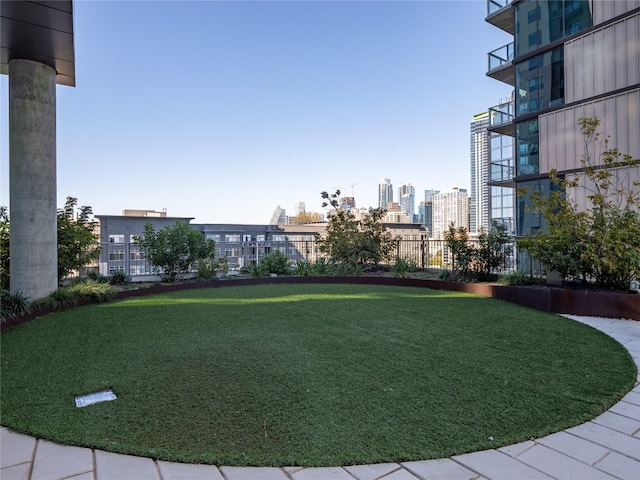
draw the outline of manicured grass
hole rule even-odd
[[[634,385],[635,366],[627,351],[608,336],[571,320],[487,298],[426,289],[342,284],[338,285],[271,285],[182,291],[83,307],[31,321],[1,334],[2,424],[18,431],[60,442],[175,461],[238,465],[292,465],[319,466],[400,461],[444,457],[480,449],[493,448],[537,437],[587,421],[610,407]],[[111,387],[119,399],[76,409],[73,397]]]

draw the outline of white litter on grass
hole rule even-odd
[[[75,397],[75,403],[78,408],[101,402],[115,400],[117,397],[110,389],[106,390],[89,394]]]

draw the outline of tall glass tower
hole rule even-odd
[[[390,178],[381,178],[378,189],[378,207],[380,208],[387,209],[387,204],[393,201],[393,189]]]

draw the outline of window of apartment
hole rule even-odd
[[[251,235],[244,235],[242,236],[243,242],[250,242],[251,240]]]
[[[125,235],[121,234],[111,234],[113,235],[109,235],[109,242],[112,243],[124,243],[125,241]]]
[[[590,27],[593,23],[590,4],[592,0],[532,0],[516,4],[515,9],[516,32],[514,39],[516,56],[523,55],[544,46]]]
[[[130,260],[133,261],[141,261],[145,260],[145,253],[146,252],[137,250],[132,249],[130,252]]]
[[[516,101],[516,117],[537,112],[544,109],[564,104],[564,52],[562,46],[516,65],[516,86],[517,90]]]
[[[539,147],[538,124],[538,118],[516,124],[516,142],[517,146],[516,153],[516,175],[518,176],[538,173],[539,159]]]
[[[260,242],[264,242],[265,240],[265,235],[256,235],[256,241]]]
[[[225,236],[225,241],[228,242],[240,242],[240,238],[241,238],[239,234],[229,235],[230,234],[226,235]]]
[[[286,240],[286,236],[285,235],[275,234],[276,235],[272,235],[272,240],[275,241],[282,242]]]
[[[125,269],[124,265],[110,265],[109,268],[109,274],[112,275],[119,272],[123,272],[126,270]]]
[[[212,240],[215,242],[220,242],[221,240],[221,235],[219,234],[213,234],[207,233],[204,237],[208,240]]]
[[[240,248],[234,247],[232,248],[226,248],[225,251],[225,256],[228,257],[239,257],[240,255]]]
[[[109,261],[124,261],[125,259],[125,251],[123,250],[112,250],[110,251],[109,252]]]
[[[557,191],[560,187],[548,179],[542,179],[523,182],[518,183],[518,190],[526,191],[523,195],[519,195],[516,200],[516,204],[517,212],[516,216],[517,220],[517,235],[522,236],[529,236],[547,227],[543,216],[538,213],[531,210],[532,203],[531,198],[532,193],[538,191],[547,196],[551,191]]]
[[[129,271],[129,275],[143,275],[147,273],[146,269],[146,265],[142,264],[134,264],[136,265],[131,265]]]

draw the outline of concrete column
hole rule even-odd
[[[57,289],[56,164],[56,71],[48,66],[31,60],[16,59],[9,61],[9,130],[10,164],[10,291],[20,292],[34,300],[45,296]]]

